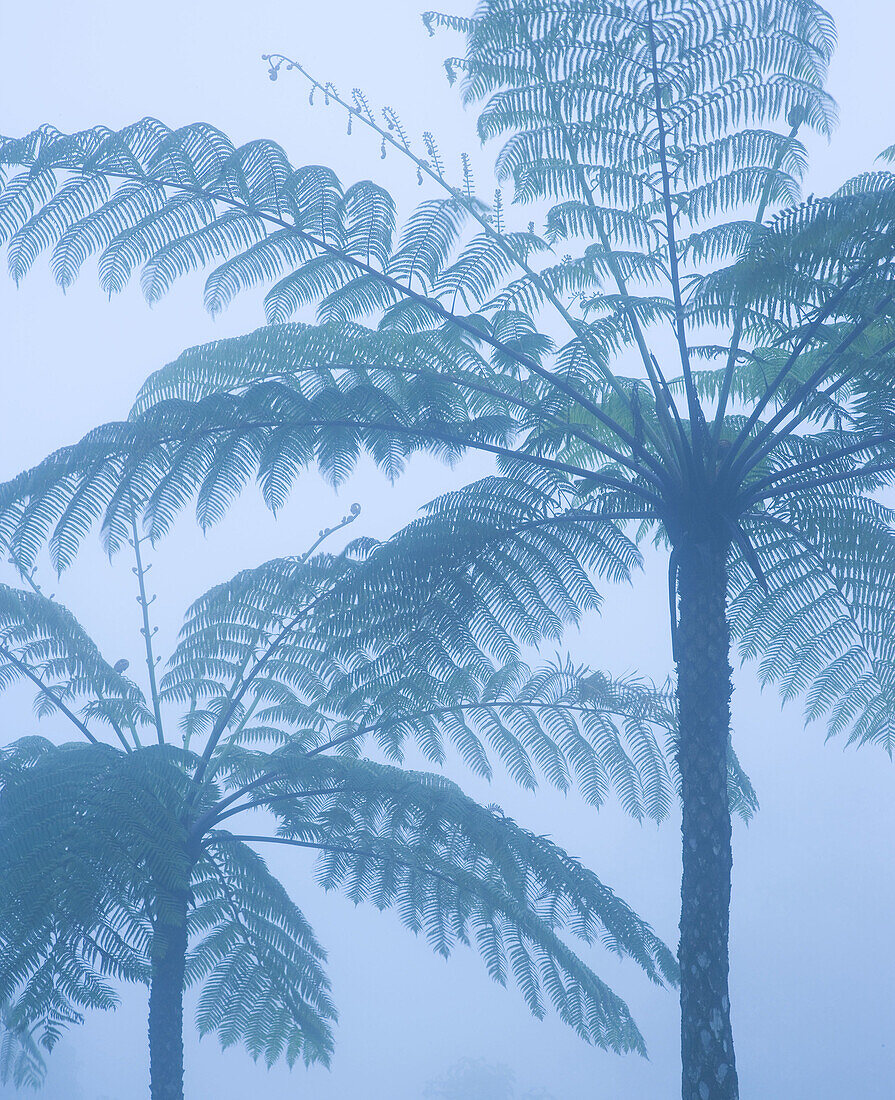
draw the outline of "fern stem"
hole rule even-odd
[[[271,805],[291,801],[296,801],[306,798],[317,797],[329,794],[339,794],[344,793],[349,789],[345,787],[335,788],[329,787],[295,791],[264,798],[256,802],[251,802],[240,805],[235,805],[216,815],[204,824],[204,828],[200,829],[197,822],[195,835],[202,835],[207,828],[218,824],[222,821],[252,809],[265,808]]]
[[[873,315],[854,327],[852,331],[794,392],[781,406],[775,415],[762,428],[731,464],[731,476],[745,475],[794,431],[802,423],[811,416],[820,403],[861,372],[864,365],[860,360],[825,389],[819,392],[813,400],[796,416],[779,431],[775,432],[790,413],[795,411],[800,403],[813,392],[830,367],[866,330],[876,319],[878,314],[891,300],[887,299],[878,306]],[[883,356],[895,346],[895,339],[888,342],[874,352],[875,357]]]
[[[565,711],[575,713],[616,713],[606,707],[590,707],[580,704],[521,702],[500,702],[496,701],[464,704],[414,712],[414,717],[432,717],[452,713],[491,709],[498,710],[516,709],[532,711]],[[230,812],[224,812],[242,797],[265,784],[288,778],[288,773],[276,769],[255,778],[248,783],[244,784],[222,799],[195,823],[194,829],[199,836],[214,822],[230,816]],[[401,721],[406,721],[406,716],[384,723],[372,723],[318,746],[304,754],[305,758],[316,756],[380,730],[385,730]],[[254,804],[247,804],[238,808],[238,812],[252,808]],[[321,790],[307,793],[327,793]]]
[[[132,733],[135,739],[135,746],[132,747],[127,740],[118,722],[113,719],[111,715],[107,715],[109,722],[124,748],[126,752],[131,752],[133,747],[140,747],[136,737],[136,731],[132,729]]]
[[[209,837],[206,842],[225,842],[234,841],[246,843],[264,843],[279,844],[337,854],[363,856],[373,859],[389,861],[401,866],[407,867],[455,887],[457,883],[448,876],[426,866],[406,860],[400,860],[390,854],[378,853],[374,850],[319,842],[303,841],[285,837],[265,835],[242,835],[226,833]]]
[[[752,430],[758,422],[763,411],[771,401],[795,365],[802,352],[819,330],[822,324],[866,272],[866,267],[854,273],[838,291],[818,310],[816,315],[796,342],[787,359],[770,384],[765,387],[746,422],[732,443],[729,454],[723,461],[719,472],[723,475],[727,469],[731,468],[741,449],[749,439]],[[870,322],[866,320],[862,324],[865,329]]]
[[[678,581],[680,614],[676,657],[679,728],[677,759],[681,780],[683,872],[682,876],[680,932],[682,1095],[707,1100],[735,1100],[739,1097],[728,991],[730,898],[731,894],[731,822],[728,789],[728,753],[732,685],[730,661],[730,630],[726,612],[728,546],[725,538],[709,528],[680,546]]]
[[[895,458],[888,461],[868,464],[852,470],[821,476],[798,482],[780,485],[772,492],[762,491],[747,497],[742,504],[743,508],[748,508],[761,501],[780,499],[795,490],[803,491],[859,479],[877,474],[895,472]]]
[[[156,664],[152,644],[152,630],[148,611],[149,605],[145,585],[145,577],[148,567],[144,568],[140,547],[141,539],[139,533],[133,496],[130,500],[131,523],[133,534],[132,542],[136,565],[134,571],[137,578],[139,591],[138,600],[141,609],[143,625],[141,632],[144,638],[149,685],[157,734],[157,740],[160,745],[165,743],[162,722],[160,700],[156,675]]]
[[[824,466],[883,444],[895,441],[895,427],[890,431],[866,438],[858,443],[840,448],[807,461],[791,466],[780,472],[749,486],[751,503],[755,502],[752,497],[782,482],[786,483],[789,478],[800,473],[814,471]],[[805,483],[793,482],[791,487],[797,487]],[[849,471],[857,476],[859,470]]]
[[[161,888],[157,900],[157,911],[152,922],[151,961],[149,1012],[150,1100],[184,1100],[183,1083],[184,1066],[183,1047],[183,997],[186,980],[186,957],[188,945],[189,875],[187,881],[177,889]]]

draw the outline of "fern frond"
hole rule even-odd
[[[616,950],[632,956],[655,980],[675,980],[674,958],[644,925],[593,876],[545,840],[524,832],[502,815],[478,807],[445,780],[345,758],[318,757],[311,771],[305,756],[300,766],[301,783],[335,793],[291,802],[270,794],[269,806],[283,820],[279,835],[285,842],[321,851],[319,878],[326,889],[343,888],[355,902],[368,901],[383,909],[395,907],[410,930],[426,934],[435,950],[447,955],[454,944],[475,938],[493,977],[503,983],[512,970],[534,1014],[542,1015],[548,998],[562,1017],[590,1042],[616,1049],[642,1049],[642,1042],[624,1005],[570,953],[556,933],[564,926],[586,941],[601,938]],[[540,896],[537,917],[529,908],[526,898]],[[283,779],[289,780],[288,755],[281,755]],[[228,834],[212,834],[223,846]]]
[[[38,689],[38,697],[46,706],[46,714],[58,713],[60,703],[81,703],[85,716],[130,728],[151,723],[145,699],[138,686],[115,670],[104,660],[95,644],[75,618],[62,604],[37,592],[27,592],[0,584],[0,687],[28,678]]]
[[[244,844],[209,845],[194,874],[192,889],[198,902],[190,918],[190,927],[197,940],[188,960],[188,982],[203,982],[196,1014],[199,1034],[217,1033],[223,1050],[239,1041],[253,1058],[263,1057],[269,1067],[284,1056],[290,1067],[300,1056],[306,1065],[319,1061],[329,1064],[333,1046],[332,1026],[337,1016],[329,995],[330,983],[322,967],[326,957],[307,922],[279,882],[273,878],[260,857]]]

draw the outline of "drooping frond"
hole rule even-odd
[[[18,1089],[27,1088],[40,1089],[44,1081],[46,1070],[46,1064],[43,1055],[30,1030],[8,1026],[8,1015],[5,1008],[0,1008],[0,1083],[6,1085],[11,1084]]]
[[[496,981],[515,977],[532,1011],[540,1017],[549,1001],[562,1018],[591,1042],[617,1050],[642,1049],[642,1041],[625,1006],[565,945],[558,934],[564,928],[588,942],[599,939],[613,950],[633,958],[654,980],[675,980],[674,957],[639,919],[588,871],[548,841],[523,831],[497,811],[480,808],[446,780],[343,757],[309,757],[283,750],[279,754],[283,775],[264,800],[282,822],[278,835],[284,842],[320,851],[319,879],[326,888],[343,888],[355,902],[368,901],[382,909],[395,907],[410,930],[425,935],[435,950],[447,955],[456,943],[476,943]],[[225,847],[229,834],[212,833],[212,841]],[[308,789],[307,796],[288,798],[283,793]]]
[[[330,983],[322,967],[326,957],[309,925],[281,884],[269,873],[261,857],[244,844],[208,845],[193,873],[191,888],[195,905],[189,919],[190,933],[197,939],[188,959],[188,983],[202,982],[196,1019],[200,1034],[216,1033],[223,1049],[240,1042],[254,1059],[263,1057],[269,1067],[284,1056],[290,1067],[300,1056],[306,1065],[319,1060],[328,1065],[333,1047],[332,1024],[337,1016],[329,995]]]
[[[0,975],[8,1007],[4,1019],[8,1036],[37,1037],[49,1049],[67,1026],[80,1023],[85,1008],[112,1008],[117,1002],[108,978],[147,982],[155,896],[187,875],[193,895],[188,931],[196,942],[189,963],[189,980],[204,979],[199,1008],[200,1031],[217,1031],[224,1046],[241,1040],[255,1058],[262,1054],[270,1065],[283,1053],[291,1063],[300,1054],[307,1062],[330,1057],[333,1012],[322,967],[323,953],[294,904],[252,851],[235,849],[216,859],[190,857],[184,814],[189,787],[188,758],[166,747],[145,748],[128,755],[100,746],[56,746],[32,738],[4,752],[0,801],[5,843],[1,864],[9,889],[0,905]],[[10,1058],[18,1057],[9,1038]]]
[[[169,810],[151,794],[153,784],[131,780],[154,772],[154,756],[140,758],[100,745],[55,745],[38,738],[27,738],[4,750],[0,764],[0,810],[4,839],[0,861],[6,887],[0,900],[0,994],[7,1007],[7,1028],[31,1034],[49,1050],[67,1027],[81,1022],[85,1009],[113,1007],[118,1002],[109,979],[146,980],[149,925],[139,903],[148,874],[165,875],[172,864],[165,840]]]
[[[852,491],[791,497],[751,520],[750,535],[760,557],[767,586],[766,592],[741,562],[732,571],[731,621],[744,658],[758,660],[761,681],[777,683],[784,700],[804,696],[808,720],[826,717],[830,735],[845,734],[849,743],[878,743],[891,754],[895,745],[892,716],[895,711],[895,654],[892,649],[895,625],[891,578],[895,562],[891,510]]]

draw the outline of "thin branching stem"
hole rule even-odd
[[[522,255],[510,245],[504,234],[497,231],[460,189],[451,187],[447,180],[424,159],[419,157],[402,141],[398,141],[388,129],[379,125],[375,118],[344,100],[331,85],[323,85],[298,62],[282,55],[271,55],[264,58],[267,62],[296,70],[315,88],[342,107],[349,115],[376,133],[384,141],[409,159],[418,170],[448,192],[452,198],[459,202],[482,229],[538,288],[575,336],[597,353],[591,359],[605,381],[630,409],[630,398],[619,385],[614,374],[602,364],[599,347],[595,346],[593,336],[587,324],[575,318],[540,273],[536,272]],[[614,274],[622,297],[628,296],[616,264]],[[622,435],[626,430],[616,422],[613,430]],[[662,449],[660,438],[654,435],[651,442]],[[578,399],[582,404],[588,399],[579,392]],[[649,453],[642,448],[639,453],[647,460]],[[570,148],[570,155],[575,156],[574,148]]]
[[[156,674],[156,660],[152,645],[153,629],[150,622],[149,611],[149,599],[146,592],[145,577],[149,567],[144,567],[140,547],[141,541],[134,502],[131,495],[130,502],[132,541],[136,563],[134,569],[138,584],[138,600],[141,609],[143,625],[141,629],[144,639],[148,677],[158,744],[165,744],[162,720],[160,698]]]

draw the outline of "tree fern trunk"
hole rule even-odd
[[[185,889],[159,898],[158,913],[154,925],[151,955],[151,976],[149,1000],[150,1100],[183,1100],[183,997],[187,943],[187,893]]]
[[[679,548],[678,589],[680,613],[676,644],[680,725],[678,756],[682,785],[683,868],[679,958],[681,973],[683,1100],[737,1100],[739,1094],[730,1017],[728,987],[728,944],[732,854],[727,779],[727,755],[730,723],[731,669],[729,660],[730,636],[726,614],[727,540],[708,541]]]

